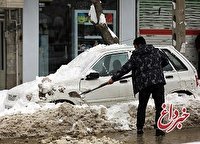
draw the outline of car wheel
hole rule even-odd
[[[186,95],[190,96],[194,95],[189,91],[185,90],[179,90],[181,91],[176,91],[172,93],[178,93],[178,97],[179,95],[181,97]]]
[[[65,102],[70,104],[75,105],[74,103],[68,100],[62,99],[59,100],[51,101],[51,103],[56,103],[54,104],[63,103]]]

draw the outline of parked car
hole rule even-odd
[[[53,75],[47,76],[53,81],[55,85],[61,85],[65,87],[64,93],[61,93],[55,90],[54,96],[46,96],[46,101],[62,102],[65,101],[74,104],[81,104],[85,102],[89,104],[99,104],[108,105],[120,102],[124,102],[134,100],[132,82],[132,78],[123,79],[118,81],[111,85],[106,86],[91,92],[84,95],[84,102],[78,98],[74,98],[69,96],[69,92],[73,91],[82,92],[87,90],[92,89],[109,80],[112,74],[117,70],[124,64],[125,64],[130,57],[134,48],[130,46],[114,44],[115,45],[104,46],[106,45],[99,45],[95,47],[89,49],[79,55],[67,65],[63,66]],[[181,94],[184,93],[192,95],[197,86],[197,72],[193,65],[180,53],[176,49],[171,46],[154,46],[165,52],[169,59],[169,63],[164,69],[164,73],[166,80],[167,84],[165,86],[165,94],[173,93],[177,93]],[[25,92],[23,86],[21,86],[22,91],[19,86],[8,91],[8,95],[5,102],[5,106],[8,108],[12,107],[12,106],[16,100],[23,96]],[[62,80],[54,79],[60,74],[62,75]],[[38,82],[35,82],[37,87]],[[38,89],[34,90],[38,92]],[[32,87],[33,94],[34,91]]]

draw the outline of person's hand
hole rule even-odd
[[[113,84],[114,82],[111,78],[108,82],[108,84]]]

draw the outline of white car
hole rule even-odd
[[[124,102],[134,100],[132,81],[132,78],[128,78],[120,80],[111,85],[108,85],[88,93],[84,95],[84,101],[79,98],[70,97],[68,92],[76,91],[78,94],[87,90],[92,89],[109,80],[112,74],[122,66],[130,57],[134,48],[130,46],[114,44],[115,45],[104,46],[106,45],[99,45],[95,47],[89,49],[79,55],[67,65],[63,65],[55,74],[47,76],[53,84],[53,86],[61,86],[65,88],[62,93],[55,89],[54,96],[46,94],[46,101],[61,102],[65,101],[74,104],[81,104],[85,103],[90,104],[99,104],[108,105],[120,102]],[[165,91],[166,95],[170,93],[184,93],[192,95],[198,84],[197,72],[193,65],[180,53],[176,49],[171,46],[154,46],[165,52],[169,59],[170,62],[171,63],[164,68],[164,73],[166,80]],[[21,97],[25,97],[30,92],[38,94],[38,82],[34,81],[35,84],[27,94],[23,86],[18,86],[10,90],[6,99],[5,104],[6,108],[12,107],[17,100]],[[37,101],[35,99],[30,101]],[[128,74],[127,75],[131,74],[131,72]]]

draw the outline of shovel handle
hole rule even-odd
[[[86,94],[100,88],[105,86],[108,85],[108,82],[105,82],[103,83],[97,87],[93,89],[87,90],[81,93],[80,95],[85,94]],[[119,80],[125,79],[131,77],[133,75],[126,75],[128,76],[121,77]]]
[[[103,83],[97,87],[91,90],[92,91],[98,89],[107,85],[108,85],[108,82],[104,82],[106,83]]]
[[[100,88],[105,86],[108,85],[108,82],[104,82],[106,83],[103,83],[97,87],[96,88],[87,90],[81,93],[81,95],[84,94],[86,94]]]
[[[92,90],[92,91],[105,86],[108,85],[108,82],[104,82],[106,83],[103,83],[97,87],[93,89]],[[125,76],[120,78],[119,80],[120,80],[132,77],[132,74]]]
[[[120,78],[119,80],[120,80],[132,77],[132,74],[125,76]],[[117,81],[118,81],[118,80],[117,79]]]

